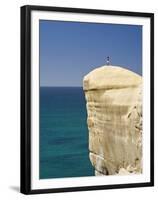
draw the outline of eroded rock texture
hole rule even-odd
[[[115,66],[104,66],[94,70],[84,77],[83,86],[87,103],[87,113],[88,117],[87,120],[89,132],[89,154],[90,160],[95,169],[95,175],[102,175],[124,174],[137,173],[142,173],[142,77],[126,69]]]

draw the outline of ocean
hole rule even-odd
[[[84,93],[82,87],[41,87],[40,90],[40,151],[40,172],[39,177],[40,179],[57,178],[73,177],[94,176],[94,170],[91,164],[89,159],[88,144],[88,133],[87,122],[86,105]]]

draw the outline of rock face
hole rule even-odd
[[[90,160],[95,169],[95,175],[106,175],[140,173],[142,172],[142,77],[133,72],[123,68],[115,66],[103,66],[92,71],[84,77],[83,86],[87,103],[87,114],[88,116],[87,121],[89,132],[89,154]]]

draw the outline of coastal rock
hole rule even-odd
[[[142,77],[133,72],[118,66],[104,66],[95,69],[85,76],[83,82],[83,88],[85,92],[87,112],[87,121],[89,133],[89,154],[90,160],[95,169],[95,174],[97,175],[130,174],[142,172]]]

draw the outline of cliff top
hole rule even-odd
[[[135,87],[141,84],[142,80],[142,77],[139,75],[131,71],[121,67],[117,66],[105,66],[107,65],[100,67],[95,69],[86,75],[83,80],[83,89],[86,90],[105,89],[117,89],[122,88]]]

